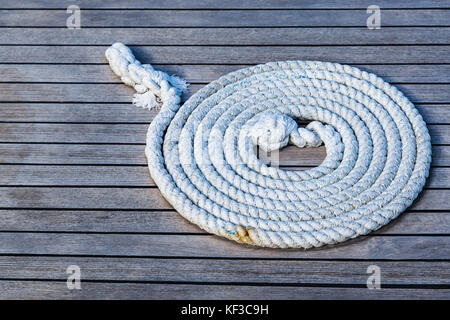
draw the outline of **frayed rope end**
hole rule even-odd
[[[188,91],[188,87],[189,85],[185,79],[184,81],[184,79],[174,75],[171,75],[170,78],[171,78],[170,81],[171,85],[177,89],[180,93],[185,93]]]
[[[164,101],[180,101],[179,98],[183,92],[187,92],[188,88],[188,83],[183,79],[174,75],[169,75],[163,72],[154,70],[150,64],[142,65],[134,56],[130,49],[122,43],[115,43],[107,49],[105,53],[107,59],[112,69],[122,80],[126,84],[135,88],[138,93],[134,94],[133,104],[139,107],[151,110],[159,110]],[[177,95],[179,99],[173,99],[172,95]],[[173,88],[175,90],[168,90]]]
[[[133,99],[132,101],[135,106],[150,110],[159,110],[161,107],[161,103],[158,102],[155,96],[152,92],[148,91],[147,92],[140,94],[134,94]]]

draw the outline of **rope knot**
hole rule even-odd
[[[280,149],[286,146],[290,143],[300,148],[307,147],[317,147],[321,145],[322,141],[316,131],[321,130],[323,126],[320,122],[316,121],[311,122],[306,128],[299,128],[295,120],[275,109],[269,109],[254,116],[245,126],[246,133],[255,145],[259,145],[264,151],[269,152]]]
[[[323,124],[317,121],[310,122],[305,128],[299,128],[290,133],[290,143],[297,146],[301,148],[306,147],[318,147],[322,144],[322,140],[318,133],[318,132],[324,128]]]
[[[183,92],[187,91],[187,85],[186,81],[178,77],[169,75],[163,72],[155,70],[150,64],[141,64],[135,57],[129,48],[121,43],[115,43],[106,50],[105,55],[114,73],[120,77],[122,81],[127,85],[134,87],[137,93],[134,95],[133,102],[137,106],[149,109],[158,108],[162,105],[178,105],[180,102],[180,97]]]

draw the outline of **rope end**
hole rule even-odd
[[[150,110],[159,110],[161,106],[161,104],[157,99],[154,94],[149,91],[146,92],[141,94],[134,94],[132,102],[135,106]]]
[[[125,84],[133,87],[138,92],[134,95],[133,104],[139,107],[151,110],[160,108],[162,104],[179,104],[181,94],[187,91],[188,87],[188,83],[182,78],[164,73],[164,72],[155,70],[150,64],[141,64],[135,57],[130,49],[122,43],[116,42],[106,50],[105,55],[109,63],[111,68],[114,72]]]

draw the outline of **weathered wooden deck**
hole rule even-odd
[[[0,0],[0,298],[184,298],[275,299],[362,298],[366,299],[411,298],[450,298],[450,0],[378,1],[212,0],[93,1],[28,0],[16,1]],[[139,59],[186,78],[191,84],[191,92],[224,74],[244,66],[271,61],[293,59],[334,61],[353,65],[378,74],[399,87],[418,107],[428,124],[432,135],[433,155],[431,177],[419,200],[396,221],[371,235],[333,247],[317,250],[270,250],[243,246],[206,234],[180,217],[161,196],[148,174],[144,154],[145,131],[154,114],[130,105],[133,90],[121,84],[109,69],[104,57],[105,48],[116,40],[131,45]],[[319,164],[326,152],[320,148],[300,151],[291,149],[282,152],[282,165],[300,168]],[[381,30],[368,30],[366,9],[371,3],[381,6]],[[66,269],[70,264],[81,267],[82,290],[68,290]],[[77,3],[81,8],[81,30],[68,30],[66,7]],[[367,290],[368,265],[378,265],[381,269],[381,290]]]

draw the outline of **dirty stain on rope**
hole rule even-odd
[[[278,248],[310,248],[337,243],[369,233],[388,223],[409,207],[422,189],[428,176],[431,159],[430,137],[425,123],[414,105],[397,89],[376,76],[356,68],[335,63],[311,61],[293,61],[273,62],[232,72],[207,85],[180,107],[180,95],[188,87],[184,80],[155,70],[149,65],[142,65],[125,45],[116,42],[105,53],[113,71],[126,83],[138,91],[133,100],[136,105],[146,108],[160,107],[160,111],[149,127],[147,134],[146,154],[151,175],[162,194],[180,214],[206,231],[241,243]],[[288,171],[266,165],[258,159],[254,151],[255,143],[267,151],[274,151],[290,144],[301,148],[318,146],[324,143],[328,154],[320,166],[304,171]],[[299,128],[296,120],[311,121],[305,128]]]

